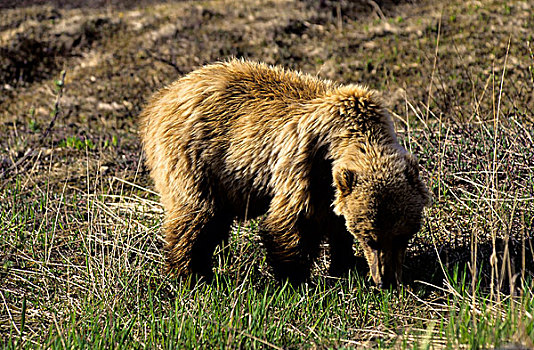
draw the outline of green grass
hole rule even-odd
[[[255,221],[235,227],[227,248],[216,253],[216,277],[212,283],[200,283],[192,288],[161,275],[159,224],[161,209],[148,192],[126,184],[118,195],[82,193],[70,198],[40,190],[26,191],[19,183],[2,191],[0,211],[1,251],[5,253],[0,277],[5,283],[1,291],[1,331],[4,348],[30,348],[41,346],[52,348],[297,348],[319,346],[335,347],[420,348],[497,347],[511,342],[526,343],[534,337],[534,300],[532,279],[518,280],[513,293],[491,293],[477,274],[474,289],[466,267],[451,266],[442,287],[419,282],[395,291],[376,290],[367,278],[356,271],[341,280],[324,276],[324,262],[319,260],[310,283],[295,287],[275,281],[270,274],[257,238]]]

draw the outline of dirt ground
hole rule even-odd
[[[97,182],[89,180],[95,176],[101,178],[100,184],[119,178],[151,187],[146,170],[140,161],[141,152],[137,134],[136,118],[145,102],[154,91],[204,64],[236,56],[277,64],[344,83],[361,83],[379,91],[396,119],[399,136],[420,159],[425,177],[439,205],[444,191],[476,191],[476,181],[461,176],[488,157],[475,131],[493,123],[496,112],[511,125],[518,122],[525,134],[501,130],[513,143],[524,147],[507,154],[511,171],[501,178],[508,192],[530,195],[525,180],[533,169],[532,132],[534,100],[533,40],[534,30],[534,3],[530,1],[450,1],[445,4],[437,1],[295,1],[275,0],[162,2],[146,0],[55,1],[2,1],[0,31],[0,176],[3,188],[19,180],[28,189],[46,187],[58,193],[93,192]],[[441,222],[449,240],[466,235],[467,228],[452,216],[445,215]],[[63,70],[67,73],[63,83],[60,76]],[[420,127],[410,130],[411,122]]]
[[[2,140],[2,156],[0,163],[12,173],[25,169],[12,166],[27,152],[31,153],[33,161],[24,164],[35,166],[35,158],[41,151],[40,162],[50,163],[47,152],[57,154],[56,146],[68,137],[88,139],[98,146],[114,138],[120,142],[119,155],[109,152],[98,156],[99,163],[115,171],[126,170],[138,156],[139,150],[135,132],[135,119],[146,99],[157,89],[186,73],[207,63],[233,56],[244,57],[283,65],[347,82],[357,81],[378,69],[367,59],[349,60],[346,51],[360,51],[359,46],[373,37],[386,35],[391,29],[388,23],[366,35],[349,27],[360,17],[379,18],[371,5],[343,2],[339,7],[330,2],[280,2],[250,1],[239,5],[220,1],[163,3],[144,0],[138,8],[130,1],[59,1],[3,1],[3,19],[0,25],[0,110]],[[60,102],[60,113],[47,139],[40,138],[48,128],[55,99],[54,82],[64,68],[66,72],[65,90]],[[60,164],[53,164],[54,172],[73,175],[81,168],[75,164],[80,160],[77,150],[61,150]],[[401,16],[403,11],[388,3],[379,12]]]

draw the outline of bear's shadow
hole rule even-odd
[[[407,252],[404,264],[403,280],[404,284],[417,289],[426,284],[442,287],[445,280],[455,279],[459,282],[463,280],[471,281],[473,277],[474,253],[470,244],[460,245],[445,244],[436,246],[429,244],[422,247],[416,252]],[[491,262],[494,251],[492,241],[478,243],[476,251],[476,270],[475,274],[481,290],[486,290],[491,286],[492,272],[494,277],[496,271],[498,280],[496,285],[502,293],[510,293],[510,283],[515,287],[521,287],[520,277],[527,279],[534,277],[533,240],[530,236],[524,242],[511,240],[507,243],[502,239],[497,239],[495,243],[495,254],[497,258],[492,266]]]

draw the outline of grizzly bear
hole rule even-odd
[[[420,178],[417,161],[397,141],[391,119],[372,91],[358,85],[342,85],[300,73],[249,61],[234,59],[226,62],[209,65],[190,73],[154,95],[140,116],[140,133],[148,166],[166,213],[163,225],[166,242],[167,271],[176,276],[212,277],[212,258],[216,246],[227,239],[232,220],[263,216],[260,222],[260,232],[270,265],[277,277],[299,282],[305,280],[324,240],[329,242],[330,274],[339,275],[352,268],[355,261],[352,245],[355,237],[362,247],[375,283],[383,288],[400,282],[403,258],[409,240],[420,228],[423,207],[428,203],[428,192]]]

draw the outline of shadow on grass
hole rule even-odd
[[[510,293],[510,284],[517,288],[521,286],[521,278],[527,278],[534,275],[533,238],[527,238],[524,242],[511,240],[506,242],[502,239],[496,239],[494,251],[492,241],[478,244],[476,248],[476,277],[480,290],[490,290],[492,278],[496,288],[504,293]],[[456,246],[443,245],[436,248],[430,245],[417,254],[407,255],[405,260],[404,281],[407,285],[415,286],[420,285],[420,281],[437,286],[442,286],[445,280],[458,273],[461,279],[467,282],[471,281],[473,277],[474,255],[473,249],[470,245]],[[496,259],[492,259],[494,252]]]

